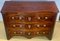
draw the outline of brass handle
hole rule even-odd
[[[45,19],[48,19],[48,17],[45,17]]]
[[[16,34],[16,32],[13,33]]]
[[[21,35],[23,32],[20,32]]]
[[[45,23],[43,26],[46,27]]]
[[[37,26],[38,27],[40,27],[39,23]]]
[[[39,35],[39,32],[37,32],[37,35]]]
[[[16,25],[13,25],[13,27],[16,27]]]
[[[40,20],[41,18],[42,17],[38,17],[36,18]]]
[[[19,17],[20,21],[22,18],[20,15]]]
[[[31,35],[30,31],[28,34],[29,35]]]
[[[14,19],[16,18],[12,17],[10,18]]]
[[[29,30],[31,27],[31,25],[28,25]]]
[[[24,27],[22,26],[24,25],[19,25],[20,28]]]
[[[44,35],[46,32],[43,32]]]
[[[31,17],[28,17],[28,20],[31,21]]]

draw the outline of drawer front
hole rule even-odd
[[[42,22],[38,23],[33,23],[29,24],[25,23],[8,23],[7,26],[9,28],[16,28],[29,30],[40,29],[44,29],[42,30],[47,29],[48,29],[52,28],[53,24],[54,23],[46,22]]]
[[[32,30],[34,31],[30,30],[18,29],[8,28],[8,34],[11,35],[18,35],[30,37],[41,35],[48,35],[50,31],[51,30],[34,30],[36,31]]]
[[[35,22],[46,21],[50,21],[50,22],[54,21],[55,15],[56,14],[50,13],[10,13],[12,14],[9,13],[7,14],[6,15],[6,20],[10,22]]]

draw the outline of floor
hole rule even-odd
[[[6,39],[6,35],[4,26],[3,22],[0,22],[0,41],[60,41],[60,22],[56,22],[54,30],[54,32],[52,40],[49,40],[45,37],[40,37],[42,36],[38,37],[35,37],[31,39],[28,39],[24,37],[19,36],[15,36],[13,37],[9,40]]]

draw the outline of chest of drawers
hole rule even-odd
[[[33,37],[40,36],[45,36],[49,39],[51,40],[52,38],[54,27],[56,18],[58,11],[57,7],[56,6],[55,2],[52,1],[48,2],[42,2],[44,1],[40,2],[25,2],[11,1],[6,1],[4,4],[4,5],[1,11],[2,14],[5,27],[7,38],[8,39],[9,39],[13,36],[23,36],[29,38],[29,39]]]

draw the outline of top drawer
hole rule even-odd
[[[13,22],[34,22],[47,21],[54,21],[55,17],[55,14],[53,13],[7,13],[5,14],[6,20],[6,21]]]

